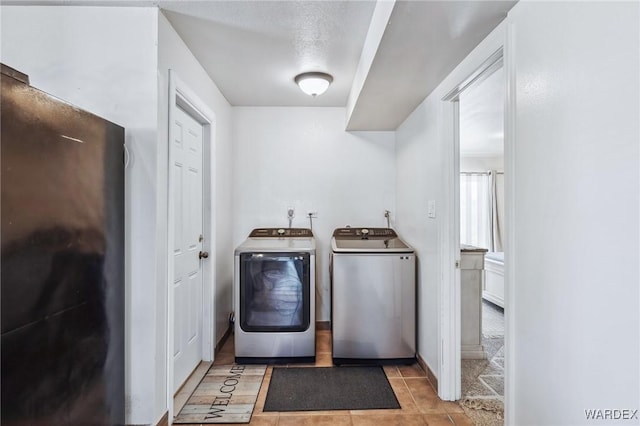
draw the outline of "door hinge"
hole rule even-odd
[[[455,262],[455,268],[458,269],[460,268],[460,262],[461,261],[457,260]]]
[[[199,237],[198,241],[200,242],[204,241],[202,240],[204,239],[202,234],[200,234]]]

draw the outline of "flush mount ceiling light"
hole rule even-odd
[[[318,72],[306,72],[296,76],[294,80],[298,85],[302,91],[309,95],[314,97],[325,92],[333,80],[332,76],[326,73]]]

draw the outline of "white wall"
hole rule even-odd
[[[345,132],[345,108],[260,107],[234,107],[233,112],[233,187],[234,245],[240,244],[254,227],[288,226],[287,206],[295,207],[294,227],[309,227],[308,211],[318,211],[318,217],[312,224],[317,241],[317,321],[330,320],[330,301],[328,263],[331,236],[334,229],[348,224],[354,226],[385,226],[384,209],[390,210],[395,218],[395,149],[393,132]]]
[[[483,157],[471,156],[460,156],[460,172],[485,172],[489,170],[504,171],[504,157],[502,156]]]
[[[598,2],[534,3],[522,2],[513,8],[509,19],[512,27],[516,102],[512,173],[515,192],[513,245],[511,249],[515,286],[507,302],[513,305],[512,329],[514,362],[510,370],[514,396],[510,424],[525,425],[640,424],[640,420],[591,422],[585,419],[585,409],[640,409],[640,284],[639,266],[640,122],[640,6],[638,2]]]
[[[168,70],[172,69],[178,76],[215,114],[215,126],[216,130],[212,169],[215,185],[215,198],[212,202],[214,211],[214,235],[216,247],[212,250],[216,261],[214,283],[216,304],[215,309],[216,318],[215,331],[216,343],[223,336],[228,327],[228,317],[232,308],[233,256],[231,202],[231,167],[232,163],[231,116],[232,111],[228,102],[173,28],[162,12],[159,16],[159,48],[158,59],[159,91],[161,98],[159,105],[159,141],[160,151],[159,164],[168,164],[168,97]],[[159,181],[167,182],[167,170],[164,166]],[[160,249],[166,259],[166,236]],[[167,217],[165,210],[160,221],[166,229]],[[161,193],[166,204],[166,187],[162,186]],[[166,278],[166,266],[164,272]]]
[[[161,338],[165,325],[161,310],[157,311],[156,299],[161,293],[157,278],[158,258],[148,255],[150,247],[154,247],[166,230],[159,229],[156,222],[157,150],[157,8],[134,8],[2,6],[2,62],[29,75],[32,85],[125,127],[126,143],[131,154],[131,162],[126,171],[126,194],[125,211],[127,227],[126,231],[126,413],[128,423],[151,423],[166,406],[164,388],[164,359],[157,354],[163,344]]]
[[[418,352],[436,376],[438,376],[440,359],[438,347],[439,335],[439,310],[438,306],[441,260],[439,250],[442,208],[444,204],[442,175],[443,171],[442,152],[443,148],[438,142],[438,103],[427,98],[397,130],[396,166],[397,174],[397,228],[406,241],[416,249],[418,265]],[[427,219],[427,200],[436,200],[436,219]]]
[[[453,196],[449,192],[449,176],[453,173],[454,149],[451,141],[445,139],[445,118],[442,98],[468,76],[502,45],[504,38],[504,25],[501,24],[462,61],[456,68],[418,107],[396,131],[397,208],[397,228],[407,241],[417,249],[419,262],[418,273],[418,352],[438,378],[441,374],[441,360],[440,336],[441,316],[439,302],[444,270],[442,265],[446,257],[443,251],[451,232],[449,227],[453,213],[450,208]],[[436,207],[436,218],[427,218],[427,202],[434,199]]]
[[[437,240],[448,237],[444,217],[453,213],[446,210],[450,195],[446,193],[452,158],[450,141],[443,138],[445,126],[441,98],[506,40],[507,75],[516,78],[512,100],[514,140],[506,140],[506,177],[515,207],[507,212],[508,225],[507,268],[512,268],[513,285],[507,288],[507,424],[530,425],[563,425],[608,424],[612,421],[586,421],[584,409],[639,409],[640,348],[639,231],[640,158],[639,9],[638,2],[521,2],[512,9],[506,22],[477,47],[412,114],[397,130],[398,228],[419,251],[420,261],[420,353],[438,375],[439,362],[437,327],[440,307],[430,298],[438,297],[443,252]],[[433,199],[445,208],[434,221],[425,218],[427,199]],[[616,424],[639,424],[637,419]]]

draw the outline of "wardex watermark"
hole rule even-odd
[[[638,420],[638,409],[586,409],[585,412],[585,416],[587,420]]]

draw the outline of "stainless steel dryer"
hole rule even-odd
[[[401,240],[393,229],[387,228],[338,228],[333,232],[331,260],[333,362],[337,364],[352,362],[414,362],[416,354],[416,274],[414,250]]]
[[[311,362],[315,361],[315,241],[311,230],[302,228],[261,228],[253,230],[247,239],[235,251],[234,297],[235,315],[234,337],[236,363],[268,363]]]

